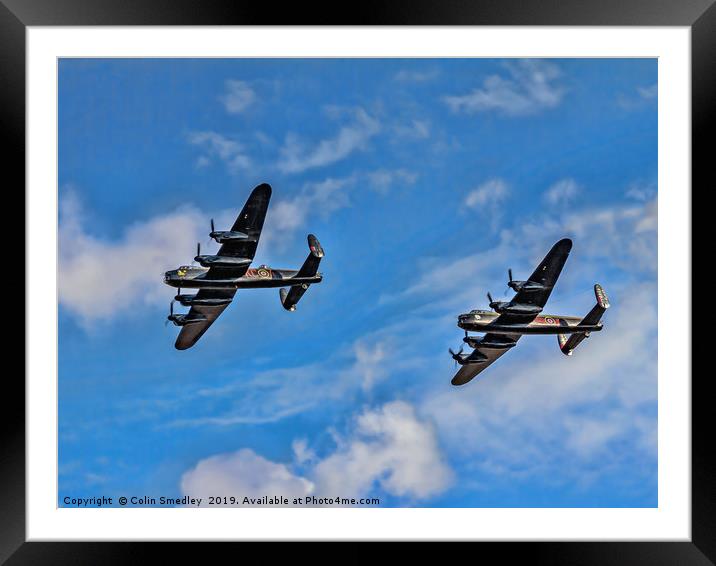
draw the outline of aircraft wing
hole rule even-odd
[[[193,317],[202,316],[206,319],[199,322],[187,324],[182,327],[175,343],[176,350],[184,350],[193,346],[208,329],[229,304],[216,306],[192,306],[187,316],[190,320]],[[236,289],[200,289],[197,294],[197,298],[201,299],[212,298],[224,298],[233,299]]]
[[[535,291],[519,290],[512,300],[514,303],[544,307],[557,281],[570,252],[572,247],[572,241],[567,238],[561,240],[554,245],[529,278],[528,281],[541,284],[545,287],[543,290]],[[498,324],[507,324],[528,323],[532,321],[536,315],[520,315],[503,313],[493,323]]]
[[[232,227],[232,231],[242,232],[248,235],[248,239],[229,242],[222,244],[217,255],[248,258],[252,259],[255,255],[260,235],[262,230],[272,191],[270,185],[264,183],[258,186],[253,190]]]
[[[451,381],[452,385],[463,385],[467,383],[488,367],[510,349],[481,348],[477,347],[467,359],[481,359],[482,361],[475,363],[462,365]],[[498,341],[509,339],[513,342],[517,342],[521,335],[497,335],[489,333],[485,335],[485,339],[491,341],[493,340]]]
[[[216,255],[223,256],[253,259],[255,255],[269,204],[272,191],[271,186],[265,183],[258,186],[253,190],[233,225],[231,230],[247,234],[248,238],[243,240],[239,240],[223,243]],[[249,264],[243,266],[229,267],[211,267],[205,278],[210,279],[239,278],[243,276],[249,268]]]

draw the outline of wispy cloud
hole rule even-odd
[[[560,70],[555,64],[533,59],[524,59],[506,65],[509,76],[491,75],[484,80],[482,86],[464,95],[453,95],[442,98],[452,111],[470,114],[493,111],[509,116],[522,116],[536,113],[541,110],[555,107],[561,102],[565,89],[556,83],[561,74]]]
[[[509,192],[507,184],[504,180],[498,178],[494,178],[487,181],[469,192],[465,198],[464,202],[465,206],[476,209],[480,209],[486,207],[491,207],[503,201],[507,196]]]
[[[501,205],[509,195],[509,188],[506,182],[499,178],[493,178],[483,183],[469,192],[464,199],[464,206],[477,211],[482,216],[489,219],[490,226],[493,231],[497,228],[501,219]]]
[[[206,499],[217,492],[239,494],[243,497],[282,496],[290,498],[312,495],[319,497],[359,497],[369,495],[379,489],[393,496],[423,499],[442,492],[450,485],[453,476],[441,453],[433,426],[419,419],[411,405],[401,401],[394,401],[373,409],[366,409],[355,418],[351,432],[347,437],[334,436],[338,447],[324,458],[317,458],[303,440],[293,444],[296,461],[289,464],[273,462],[246,448],[230,453],[215,455],[200,461],[182,476],[181,489],[183,494]],[[301,466],[306,469],[300,476],[296,469]]]
[[[626,110],[636,110],[644,108],[653,107],[658,95],[658,83],[645,86],[637,86],[630,92],[624,93],[624,92],[617,94],[617,104],[622,108]]]
[[[637,91],[640,96],[645,99],[653,99],[657,97],[658,93],[658,84],[655,84],[644,87],[637,87]]]
[[[220,98],[227,112],[231,114],[242,114],[256,99],[256,94],[249,84],[243,81],[237,80],[229,80],[225,82],[226,92]]]
[[[547,204],[554,205],[566,205],[572,203],[580,192],[580,188],[574,179],[568,178],[556,182],[547,189],[543,195],[543,199]]]
[[[189,143],[202,148],[204,152],[197,160],[197,166],[202,167],[210,163],[212,158],[217,158],[224,162],[229,170],[234,173],[240,170],[245,170],[250,168],[252,163],[246,152],[244,145],[237,140],[228,136],[212,131],[202,131],[189,134],[188,139]]]
[[[637,201],[644,202],[652,200],[656,195],[656,184],[653,182],[643,182],[639,181],[630,184],[625,194],[625,196]]]
[[[380,169],[367,173],[368,180],[371,187],[381,194],[386,194],[394,185],[400,185],[409,186],[415,184],[419,176],[418,173],[402,168],[390,170],[388,169]]]
[[[516,223],[514,227],[501,230],[498,244],[491,248],[446,262],[445,257],[426,258],[423,270],[414,283],[405,289],[400,296],[406,297],[433,294],[443,298],[430,302],[438,308],[453,308],[457,305],[468,306],[474,302],[474,288],[487,289],[498,278],[504,277],[505,259],[509,257],[516,274],[520,273],[520,265],[528,272],[556,240],[567,236],[574,239],[581,258],[590,265],[599,266],[603,260],[628,272],[639,271],[649,275],[655,273],[657,268],[656,251],[657,205],[654,199],[646,202],[600,208],[589,207],[556,214],[549,213],[539,218]],[[384,301],[395,301],[399,296],[385,296]]]
[[[392,372],[419,367],[415,358],[405,359],[396,358],[389,355],[396,345],[394,338],[366,335],[345,344],[321,361],[299,366],[279,368],[259,372],[249,377],[241,370],[225,384],[212,387],[201,387],[173,397],[171,404],[165,406],[161,398],[151,402],[156,407],[163,407],[174,416],[180,411],[183,417],[164,422],[162,428],[211,427],[230,427],[243,424],[259,424],[275,422],[330,404],[336,404],[361,392],[368,393],[382,383]],[[163,408],[154,413],[163,413]]]
[[[334,137],[322,140],[312,146],[308,146],[300,140],[296,134],[289,133],[280,151],[281,155],[277,166],[283,173],[298,173],[313,168],[329,165],[345,158],[355,151],[366,149],[368,141],[380,131],[380,123],[361,108],[357,108],[349,112],[352,121],[340,128]]]

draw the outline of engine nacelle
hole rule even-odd
[[[185,314],[172,314],[167,317],[167,320],[171,321],[174,325],[179,326],[184,326],[201,322],[205,321],[206,317],[202,315],[197,315],[189,317],[189,315]]]
[[[208,235],[218,243],[221,244],[234,241],[245,241],[249,239],[249,235],[242,232],[236,231],[213,231]]]
[[[174,297],[181,305],[190,307],[193,306],[219,306],[226,305],[232,302],[232,298],[197,298],[197,294],[189,295],[183,295],[179,294]]]
[[[486,340],[484,336],[482,338],[470,336],[466,336],[463,340],[469,347],[474,348],[506,349],[511,348],[515,346],[515,342],[511,341],[494,341]]]
[[[252,260],[247,258],[212,255],[198,255],[193,259],[204,267],[236,267],[247,266],[251,264]]]
[[[501,303],[495,310],[500,313],[506,313],[518,315],[537,315],[543,310],[541,306],[535,305],[515,304],[509,303]]]

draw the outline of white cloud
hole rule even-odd
[[[637,91],[640,96],[645,99],[653,99],[657,97],[658,93],[658,86],[655,82],[655,84],[645,87],[637,87]]]
[[[232,173],[250,168],[252,163],[245,151],[243,144],[236,140],[216,132],[208,131],[194,132],[189,135],[188,139],[191,144],[201,147],[205,152],[197,159],[197,166],[204,167],[209,164],[211,158],[218,158],[225,163],[228,168]]]
[[[294,441],[293,446],[297,465],[307,465],[302,477],[286,465],[269,461],[247,449],[205,458],[181,477],[182,494],[206,498],[217,493],[229,493],[241,497],[284,496],[289,498],[313,495],[320,497],[359,497],[374,493],[377,487],[393,496],[424,499],[445,491],[452,481],[452,472],[444,461],[433,426],[419,419],[411,405],[401,401],[393,401],[375,409],[367,409],[355,419],[354,428],[347,437],[335,436],[338,443],[336,450],[322,459],[317,458],[303,440]]]
[[[370,390],[377,380],[384,378],[387,372],[384,363],[386,359],[387,352],[384,344],[380,342],[371,346],[363,342],[357,342],[354,346],[354,350],[356,361],[355,367],[362,375],[362,388],[365,390]]]
[[[452,111],[470,113],[496,111],[508,116],[516,116],[533,114],[541,110],[555,107],[560,103],[565,89],[555,84],[561,73],[555,64],[533,59],[524,59],[506,65],[510,78],[498,75],[492,75],[486,78],[481,87],[475,89],[468,94],[456,96],[446,96],[442,98]]]
[[[294,458],[297,464],[302,465],[315,460],[316,459],[316,455],[314,451],[308,447],[308,442],[304,437],[299,439],[295,439],[292,443],[292,449],[294,454]]]
[[[200,461],[194,467],[183,474],[180,485],[182,494],[203,499],[202,506],[208,506],[209,497],[219,495],[233,496],[242,499],[246,497],[254,498],[283,496],[288,498],[303,497],[312,493],[315,486],[306,479],[292,473],[286,465],[270,461],[258,455],[250,449],[242,449],[236,452],[215,455]]]
[[[625,194],[628,197],[637,201],[644,202],[654,199],[657,191],[655,183],[634,182],[630,184]]]
[[[278,163],[278,168],[285,173],[297,173],[312,168],[320,167],[334,163],[343,159],[355,151],[366,149],[368,141],[380,131],[380,123],[361,108],[357,108],[350,113],[352,117],[351,123],[343,126],[333,138],[323,140],[308,149],[295,134],[288,134],[284,144],[280,151],[281,157]]]
[[[464,201],[464,206],[477,211],[484,217],[488,219],[491,232],[495,231],[499,225],[502,217],[501,210],[501,205],[508,196],[509,192],[508,186],[504,180],[498,178],[494,178],[485,182],[468,193]]]
[[[226,83],[226,93],[220,97],[221,100],[225,107],[227,112],[233,114],[239,114],[245,111],[256,99],[256,95],[253,89],[246,82],[238,80],[228,80]]]
[[[504,180],[498,178],[494,178],[487,181],[476,188],[469,192],[465,199],[464,204],[470,208],[481,209],[486,207],[492,209],[496,205],[500,203],[507,197],[509,192],[508,187]]]
[[[617,104],[622,108],[626,110],[637,110],[645,108],[653,107],[658,95],[658,83],[652,85],[635,87],[636,92],[632,91],[628,93],[619,93],[617,96]]]
[[[451,484],[452,476],[450,468],[445,464],[439,448],[435,432],[429,424],[419,420],[412,405],[401,401],[393,401],[374,411],[367,411],[358,417],[356,434],[334,453],[317,464],[312,475],[317,483],[326,493],[345,492],[356,495],[367,493],[375,483],[391,495],[425,498],[443,491]]]
[[[386,194],[395,184],[412,185],[416,182],[419,176],[418,173],[402,168],[392,170],[384,169],[379,169],[368,173],[367,176],[371,186],[374,189],[379,193]]]
[[[580,189],[574,179],[568,178],[559,181],[550,186],[543,195],[545,202],[551,205],[567,205],[574,201],[578,194]]]
[[[192,253],[200,236],[205,238],[206,218],[193,208],[185,208],[129,226],[119,241],[107,241],[85,232],[80,204],[75,194],[69,191],[60,199],[59,251],[59,266],[58,287],[60,304],[79,317],[84,324],[100,319],[107,319],[119,312],[126,312],[143,305],[169,302],[171,296],[163,282],[163,272],[185,262]]]

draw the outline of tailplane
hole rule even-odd
[[[313,234],[308,234],[308,244],[310,252],[304,263],[295,276],[297,278],[309,278],[314,277],[317,273],[320,262],[324,255],[324,251],[319,241]],[[282,288],[279,290],[281,302],[285,309],[292,312],[296,310],[296,306],[300,299],[310,286],[310,284],[305,282],[300,284],[292,285],[289,290]]]
[[[609,300],[603,289],[599,284],[595,284],[594,289],[597,303],[578,325],[588,325],[593,326],[598,324],[601,318],[610,305]],[[569,336],[562,334],[558,334],[558,341],[561,351],[566,355],[572,355],[573,350],[586,338],[589,336],[589,332],[573,333]]]

